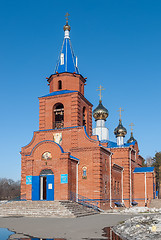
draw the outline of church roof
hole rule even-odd
[[[48,97],[52,96],[65,94],[70,93],[77,92],[79,91],[69,90],[64,90],[60,91],[56,91],[46,95],[42,96],[41,95],[41,99],[43,97]]]
[[[79,74],[79,70],[77,66],[77,58],[74,54],[71,43],[69,34],[70,28],[70,27],[67,22],[66,25],[65,24],[64,29],[65,33],[63,42],[62,46],[58,59],[54,74],[55,73],[57,72],[59,73],[68,72],[72,73],[74,72],[78,74]]]
[[[149,172],[153,172],[154,171],[154,167],[138,167],[140,168],[135,168],[134,171],[134,173],[140,173]]]
[[[106,147],[111,148],[116,148],[120,147],[119,144],[118,146],[116,142],[114,142],[107,140],[101,140],[103,141],[99,141],[103,143],[108,143],[108,146]],[[120,146],[122,147],[128,147],[132,145],[135,145],[135,141],[131,143],[124,143],[123,145]]]

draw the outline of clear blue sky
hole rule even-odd
[[[161,56],[161,0],[96,0],[70,0],[66,1],[42,0],[0,0],[0,80],[1,84],[0,105],[1,112],[0,123],[0,147],[1,151],[0,162],[0,177],[9,177],[16,180],[20,178],[20,153],[21,147],[29,143],[33,135],[33,131],[38,130],[39,115],[39,108],[38,97],[48,93],[49,89],[45,78],[50,76],[54,71],[64,35],[63,28],[66,12],[70,12],[71,40],[74,51],[77,56],[80,73],[87,78],[87,85],[85,91],[85,95],[96,108],[99,98],[96,89],[100,84],[106,89],[103,94],[103,103],[109,111],[109,116],[107,122],[110,134],[110,140],[116,141],[113,131],[118,124],[118,108],[122,107],[124,111],[122,116],[123,124],[127,129],[128,133],[125,140],[129,138],[130,132],[129,123],[134,122],[134,136],[138,141],[142,157],[153,156],[156,151],[161,151]]]

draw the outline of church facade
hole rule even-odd
[[[108,128],[106,128],[105,123],[108,116],[108,110],[103,106],[101,98],[98,106],[92,111],[93,105],[84,97],[84,87],[86,83],[86,79],[80,73],[77,64],[77,57],[75,57],[71,44],[70,37],[70,27],[67,20],[64,29],[64,38],[61,51],[55,72],[47,79],[50,90],[49,94],[39,97],[39,130],[34,132],[31,142],[21,149],[21,199],[36,201],[43,200],[49,201],[60,200],[74,200],[79,202],[85,201],[102,209],[108,209],[120,204],[130,207],[136,202],[141,206],[149,203],[150,199],[155,197],[155,177],[153,168],[142,168],[142,162],[143,158],[139,155],[139,150],[137,142],[134,138],[132,132],[130,138],[127,143],[124,143],[124,138],[127,132],[122,124],[121,115],[118,126],[114,131],[118,142],[113,142],[109,140]],[[92,130],[92,112],[97,126]]]

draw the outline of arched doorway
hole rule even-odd
[[[42,200],[53,201],[54,199],[54,175],[52,170],[50,169],[43,169],[40,173],[40,175],[38,176],[33,176],[32,179],[32,200]]]

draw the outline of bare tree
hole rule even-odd
[[[154,162],[152,156],[151,158],[150,156],[146,158],[147,167],[151,167],[153,163]]]
[[[11,179],[1,178],[0,179],[0,200],[8,200],[16,198],[19,198],[20,196],[20,181],[15,181]]]

